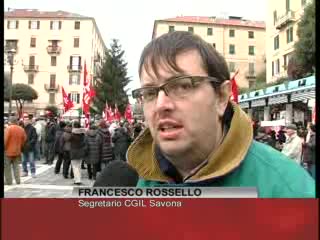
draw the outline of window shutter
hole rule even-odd
[[[9,29],[10,21],[8,19],[7,24],[7,29]]]
[[[16,29],[20,28],[19,27],[19,21],[16,21]]]
[[[81,94],[77,93],[77,102],[79,105],[80,101],[80,95]]]
[[[70,65],[69,63],[71,69],[72,67],[72,56],[70,56]]]
[[[53,21],[50,21],[50,28],[52,31],[53,27]]]
[[[77,75],[77,85],[80,85],[80,75]]]
[[[28,28],[31,29],[31,21],[29,21],[28,24]]]
[[[59,29],[61,29],[62,25],[62,23],[63,22],[59,21]]]
[[[81,56],[79,56],[79,70],[81,66]]]
[[[40,21],[37,21],[37,29],[40,29]]]

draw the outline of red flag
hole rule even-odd
[[[130,103],[129,105],[128,103],[125,111],[125,120],[126,118],[128,122],[131,123],[132,123],[133,119],[131,107]]]
[[[73,106],[74,108],[74,105],[72,101],[70,100],[63,87],[62,88],[62,95],[63,99],[64,111],[66,112],[72,108]]]
[[[115,120],[120,121],[121,117],[121,114],[118,109],[117,104],[115,104],[115,108],[114,115]]]
[[[86,61],[84,64],[84,79],[83,84],[84,82],[83,89],[83,97],[82,101],[83,107],[83,111],[84,115],[87,115],[89,113],[90,99],[90,86],[88,81],[87,80],[87,74]]]
[[[232,100],[236,103],[238,103],[238,88],[235,78],[239,71],[238,69],[235,74],[233,76],[230,81],[231,81],[232,93],[231,100]]]
[[[114,118],[114,114],[111,107],[108,107],[107,116],[107,121],[109,122],[113,122]]]

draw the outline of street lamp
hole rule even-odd
[[[12,108],[12,89],[13,73],[14,56],[16,52],[16,50],[15,49],[11,49],[7,51],[7,55],[8,61],[10,65],[10,76],[8,88],[9,92],[9,104],[8,113],[9,117],[11,116]]]

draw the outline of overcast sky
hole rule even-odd
[[[115,38],[119,40],[123,50],[125,50],[125,59],[128,63],[128,75],[131,76],[133,81],[129,84],[128,88],[133,89],[139,86],[139,82],[137,70],[140,55],[144,47],[151,39],[154,20],[184,15],[185,16],[209,16],[226,17],[230,15],[235,16],[240,16],[246,19],[253,20],[260,20],[265,21],[267,11],[266,0],[169,0],[86,0],[9,0],[4,0],[5,12],[9,8],[18,8],[37,9],[45,11],[54,11],[61,10],[80,14],[91,17],[94,17],[107,47],[110,46],[111,39]]]

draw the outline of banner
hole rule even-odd
[[[133,117],[131,105],[128,103],[126,107],[125,114],[125,119],[130,123],[134,122],[133,121]]]
[[[231,100],[232,100],[236,103],[238,103],[238,88],[235,78],[239,71],[238,69],[233,76],[230,81],[231,81],[232,93]]]
[[[74,107],[74,105],[72,101],[70,100],[63,87],[62,88],[62,96],[63,98],[64,112],[70,111],[69,110]]]
[[[121,117],[121,114],[118,109],[117,104],[115,104],[114,117],[114,118],[116,121],[120,121]]]
[[[85,117],[85,128],[88,128],[89,126],[90,110],[89,112],[91,96],[92,95],[90,87],[90,83],[87,78],[87,72],[86,61],[84,64],[84,73],[83,90],[83,102],[82,100],[83,113]]]

